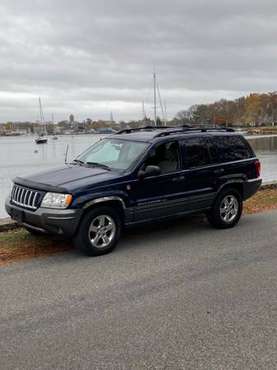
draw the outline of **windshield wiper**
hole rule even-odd
[[[94,166],[96,167],[100,167],[107,170],[111,171],[111,168],[108,166],[107,165],[96,162],[86,162],[85,164]]]
[[[85,164],[84,163],[83,161],[78,159],[74,159],[73,162],[81,165],[81,164]]]

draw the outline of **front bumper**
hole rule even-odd
[[[43,208],[39,208],[35,211],[30,211],[20,207],[11,204],[9,197],[5,204],[5,208],[10,217],[16,221],[21,225],[32,229],[46,233],[62,235],[66,237],[72,237],[76,233],[82,214],[82,210],[76,209],[67,209],[63,210]]]

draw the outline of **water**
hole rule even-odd
[[[261,160],[262,168],[262,177],[264,183],[268,182],[277,181],[277,135],[273,136],[262,137],[264,136],[257,137],[246,137],[255,151],[257,157]]]
[[[6,217],[7,215],[4,208],[5,199],[11,189],[12,179],[17,176],[22,176],[45,170],[51,169],[64,163],[66,149],[68,144],[68,161],[72,160],[80,153],[100,138],[100,135],[79,135],[71,136],[62,136],[55,140],[48,138],[48,144],[35,145],[34,138],[30,136],[10,137],[0,137],[0,213],[0,217]]]
[[[0,137],[0,217],[6,217],[7,215],[4,209],[4,201],[9,192],[11,187],[12,179],[17,176],[27,175],[39,171],[50,169],[64,163],[65,154],[67,143],[69,146],[68,159],[71,160],[93,143],[101,137],[98,135],[78,135],[74,136],[62,136],[57,140],[48,139],[48,144],[42,145],[36,145],[33,137]],[[252,137],[248,138],[251,144],[255,150],[262,163],[262,175],[265,182],[277,180],[277,136],[271,136],[267,137]]]

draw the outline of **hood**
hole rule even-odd
[[[98,167],[90,167],[75,165],[66,165],[55,169],[42,172],[22,178],[18,177],[13,181],[24,186],[28,186],[33,188],[48,191],[66,192],[71,192],[78,189],[83,186],[89,186],[102,183],[118,177],[119,173],[115,171],[111,171]]]

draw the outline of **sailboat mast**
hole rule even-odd
[[[165,123],[165,116],[163,104],[161,99],[161,95],[159,85],[157,82],[157,89],[159,100],[161,110],[163,121],[164,125]]]
[[[40,123],[43,124],[44,124],[44,118],[42,108],[41,98],[39,96],[39,103],[40,117]]]
[[[164,102],[164,106],[165,120],[165,126],[166,124],[168,119],[167,112],[167,104],[165,99]]]
[[[142,101],[142,120],[144,121],[146,118],[145,105],[144,101]]]
[[[156,74],[154,71],[153,75],[154,89],[154,121],[156,127],[157,124],[157,93]]]
[[[39,96],[39,101],[40,117],[41,124],[43,127],[43,132],[45,135],[46,131],[46,127],[44,117],[42,106],[41,98]]]

